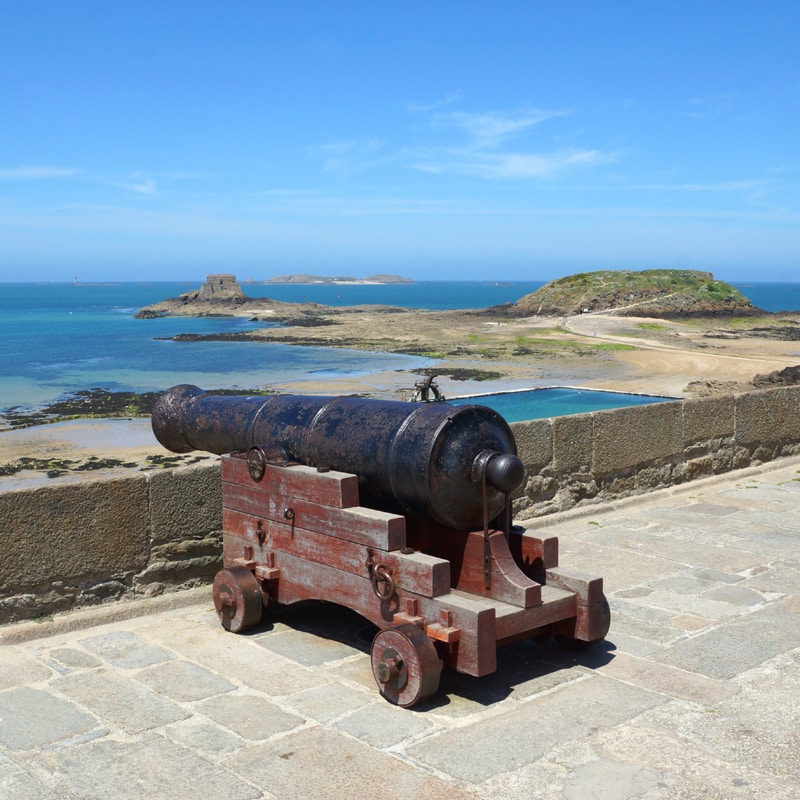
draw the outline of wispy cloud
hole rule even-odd
[[[121,182],[116,184],[121,188],[138,193],[150,195],[155,194],[157,190],[155,182],[152,178],[146,177],[138,173],[135,173],[130,176],[131,182]]]
[[[408,111],[412,113],[428,113],[444,107],[452,105],[462,99],[464,93],[460,90],[455,90],[448,93],[441,99],[428,104],[413,102],[407,104]]]
[[[689,98],[687,102],[687,109],[684,113],[687,117],[695,119],[710,119],[739,113],[740,109],[737,96],[733,93],[720,93],[712,95]]]
[[[79,174],[80,170],[72,168],[67,168],[40,165],[36,166],[25,166],[10,168],[0,168],[0,180],[14,181],[53,179],[71,177]]]
[[[387,150],[384,142],[378,138],[365,139],[341,140],[327,143],[314,150],[323,157],[323,171],[330,173],[352,174],[370,169],[395,159],[396,155]]]
[[[438,127],[449,126],[462,131],[468,135],[476,147],[489,147],[498,145],[508,139],[519,135],[546,120],[567,115],[568,112],[559,110],[555,111],[536,109],[511,114],[497,113],[473,113],[461,112],[439,113],[432,116],[431,121],[433,125]]]
[[[490,180],[538,178],[547,178],[574,168],[604,165],[616,161],[617,155],[596,150],[574,149],[540,153],[470,153],[470,158],[461,158],[455,154],[451,154],[447,157],[429,161],[420,161],[413,165],[417,170],[439,174],[449,172],[475,176]]]
[[[776,183],[776,179],[756,178],[757,179],[733,180],[720,181],[704,183],[648,184],[641,185],[635,188],[647,190],[686,192],[737,192],[759,190]]]
[[[426,121],[436,140],[428,143],[390,147],[382,140],[342,140],[329,143],[315,150],[322,157],[324,172],[351,173],[370,169],[393,162],[405,168],[419,172],[440,175],[451,174],[471,176],[486,180],[539,179],[550,178],[566,171],[601,166],[618,160],[619,153],[584,147],[561,147],[554,149],[535,147],[530,140],[535,128],[548,121],[568,116],[571,112],[563,109],[522,108],[511,111],[489,111],[485,112],[445,111],[437,106],[415,106],[409,109],[412,113],[425,112]]]
[[[475,176],[486,180],[531,179],[550,178],[569,170],[605,165],[617,160],[620,154],[592,148],[560,148],[553,150],[543,150],[530,146],[526,147],[517,141],[531,134],[532,130],[546,121],[568,116],[571,112],[561,109],[528,108],[512,112],[496,112],[474,113],[461,112],[439,113],[431,115],[430,122],[435,129],[450,128],[464,135],[458,144],[433,148],[424,153],[418,153],[412,165],[418,171],[440,174],[448,173]]]

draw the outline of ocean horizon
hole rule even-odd
[[[41,406],[78,391],[99,388],[111,391],[158,391],[179,383],[194,383],[205,388],[238,387],[244,390],[268,386],[275,382],[317,380],[431,366],[435,361],[421,357],[320,347],[304,347],[271,343],[211,342],[180,343],[168,339],[180,333],[208,334],[241,331],[265,326],[240,317],[134,319],[134,314],[142,307],[199,288],[200,282],[0,283],[0,415],[5,410]],[[513,302],[544,285],[544,281],[420,281],[408,284],[243,284],[243,290],[250,297],[266,297],[285,302],[312,302],[334,306],[377,304],[438,310],[487,307]],[[751,283],[732,283],[761,309],[774,312],[800,310],[800,283]]]

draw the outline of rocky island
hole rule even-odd
[[[266,298],[246,298],[234,276],[212,275],[200,289],[140,310],[138,317],[235,315],[266,323],[263,328],[243,332],[205,335],[183,334],[175,339],[280,342],[295,345],[338,347],[426,356],[437,361],[435,370],[441,379],[506,381],[505,386],[578,385],[595,388],[677,396],[751,388],[754,375],[771,375],[800,361],[796,341],[800,341],[800,314],[772,315],[757,308],[728,283],[715,280],[711,273],[683,270],[601,271],[561,277],[513,303],[484,309],[440,311],[381,306],[330,307],[314,303],[285,303]],[[445,384],[445,394],[454,395],[466,392]]]
[[[800,383],[800,313],[770,314],[757,309],[733,289],[707,273],[660,270],[640,273],[605,271],[561,278],[514,303],[486,309],[435,311],[384,306],[328,307],[312,303],[296,304],[246,297],[233,274],[210,275],[201,288],[142,309],[138,317],[223,315],[242,316],[265,324],[243,333],[202,336],[183,334],[173,338],[185,341],[212,339],[273,342],[416,354],[434,359],[432,368],[410,372],[388,370],[377,374],[279,383],[246,391],[347,394],[410,399],[421,374],[435,374],[445,396],[548,386],[568,386],[680,397],[717,395]],[[130,468],[147,457],[149,466],[182,463],[187,456],[153,452],[149,422],[130,418],[149,413],[154,395],[90,390],[34,412],[23,412],[9,423],[24,430],[6,434],[0,474],[8,482],[37,469],[44,475],[89,474],[106,467]],[[102,444],[109,420],[93,422],[93,438],[82,427],[77,448],[70,428],[47,434],[41,422],[94,416],[122,416],[131,429],[141,422],[142,433],[125,448]]]

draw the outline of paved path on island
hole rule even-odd
[[[181,606],[124,619],[133,609],[159,609],[158,601],[109,608],[0,631],[0,797],[4,800],[258,798],[518,798],[550,800],[602,800],[765,797],[787,800],[800,798],[800,459],[792,458],[769,466],[533,523],[560,537],[562,566],[603,574],[613,613],[608,641],[588,651],[570,651],[553,644],[523,643],[501,650],[497,674],[478,680],[445,672],[441,694],[425,707],[408,711],[390,706],[377,695],[369,665],[370,626],[337,606],[309,604],[286,610],[250,635],[228,635],[218,626],[207,588],[170,599]]]

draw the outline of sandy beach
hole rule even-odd
[[[678,397],[753,389],[752,378],[800,364],[800,341],[780,337],[787,317],[740,321],[722,319],[677,321],[613,316],[603,312],[556,319],[531,317],[500,323],[473,313],[412,311],[392,314],[392,326],[380,311],[361,308],[337,313],[337,327],[323,330],[328,345],[398,352],[427,352],[439,356],[437,383],[447,397],[551,386],[567,386]],[[0,491],[55,481],[77,480],[134,469],[151,469],[215,457],[197,453],[177,456],[164,449],[153,436],[149,419],[97,419],[91,418],[0,432]],[[322,395],[357,394],[390,399],[409,399],[421,375],[406,371],[388,371],[365,375],[322,380],[304,380],[272,385],[279,392]],[[320,329],[297,327],[288,338],[286,329],[266,329],[260,333],[298,345],[317,343]],[[787,315],[791,326],[800,324],[800,315]]]

